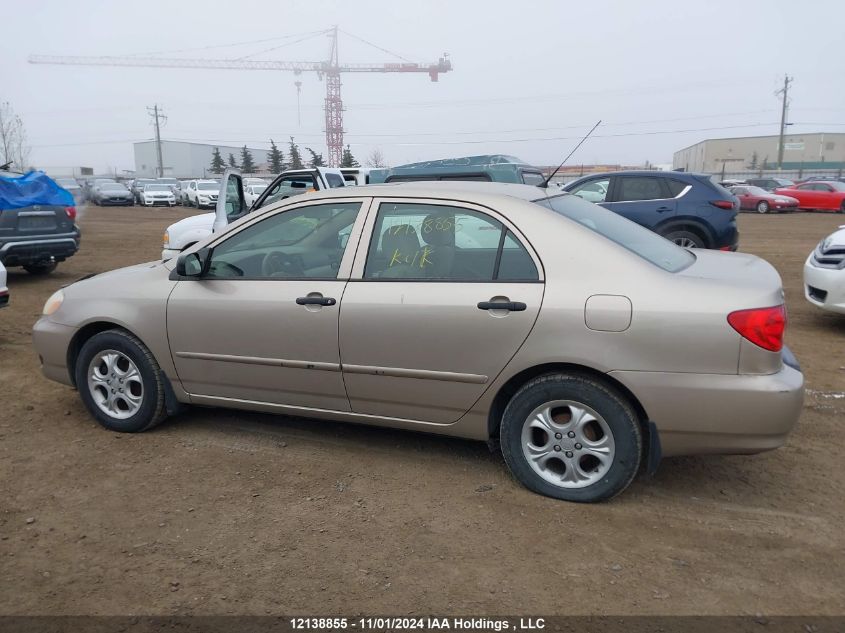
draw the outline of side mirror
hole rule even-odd
[[[210,262],[211,249],[207,248],[203,248],[194,252],[180,255],[177,260],[176,267],[177,276],[184,277],[199,278],[207,273]]]

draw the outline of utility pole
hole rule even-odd
[[[159,108],[159,107],[156,103],[152,108],[148,107],[147,108],[149,115],[154,118],[155,132],[155,137],[157,156],[157,170],[159,178],[163,177],[163,162],[160,129],[160,119],[166,121],[166,118]]]
[[[297,80],[295,84],[297,91],[297,112],[298,128],[301,128],[301,90],[302,82]]]
[[[782,169],[784,149],[784,135],[787,124],[786,120],[787,116],[788,100],[788,95],[789,85],[794,79],[785,74],[783,88],[779,90],[774,94],[778,95],[782,95],[782,110],[780,128],[778,151],[778,158],[777,165],[778,171]]]

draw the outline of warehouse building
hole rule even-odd
[[[211,166],[214,149],[218,148],[225,163],[229,165],[229,154],[233,155],[237,164],[241,164],[242,147],[225,146],[176,141],[162,140],[161,142],[164,176],[184,179],[211,176]],[[158,158],[155,141],[134,142],[135,176],[140,177],[157,177]],[[264,149],[248,148],[259,173],[269,173],[268,157],[269,151]]]
[[[687,171],[711,173],[766,169],[777,168],[779,135],[765,136],[715,139],[705,140],[673,153],[673,168]],[[845,166],[845,133],[813,133],[809,134],[790,134],[784,136],[783,170],[841,169]]]

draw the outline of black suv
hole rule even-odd
[[[564,190],[604,207],[657,233],[684,247],[726,250],[736,250],[739,242],[735,216],[739,210],[739,200],[723,187],[712,181],[709,175],[679,172],[639,171],[620,171],[582,177],[564,186]]]
[[[31,274],[46,274],[52,272],[60,262],[76,253],[79,248],[81,236],[79,229],[75,224],[76,208],[72,205],[72,195],[66,192],[71,203],[67,205],[43,204],[34,204],[20,208],[4,208],[3,199],[0,195],[0,261],[6,267],[21,266]],[[21,178],[22,174],[0,169],[0,178],[5,179]],[[39,173],[38,178],[48,179],[45,175]],[[52,201],[48,196],[44,201]]]

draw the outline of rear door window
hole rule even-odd
[[[661,179],[656,177],[647,177],[625,176],[618,179],[619,184],[617,190],[616,201],[622,202],[627,201],[640,201],[661,199],[667,197],[661,185]]]
[[[676,197],[687,188],[688,184],[684,182],[678,180],[672,179],[666,179],[665,182],[668,187],[670,193],[672,197]]]
[[[345,182],[343,178],[339,175],[334,173],[327,173],[325,175],[327,183],[330,188],[333,188],[345,186]]]

